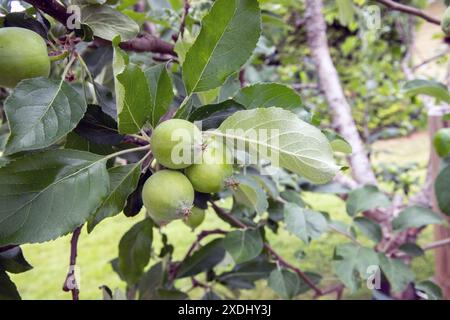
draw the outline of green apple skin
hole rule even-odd
[[[181,219],[190,214],[194,199],[194,190],[189,180],[180,172],[169,170],[163,170],[155,173],[145,182],[142,193],[143,204],[151,218],[159,225],[164,225],[174,220]]]
[[[152,151],[156,160],[165,167],[171,169],[184,169],[193,163],[196,155],[201,151],[201,131],[192,123],[188,121],[180,119],[172,119],[163,122],[157,126],[152,135],[151,140]],[[173,155],[179,155],[181,159],[176,159]],[[184,155],[186,159],[183,158]]]
[[[11,88],[15,87],[21,80],[39,77],[48,77],[50,72],[51,64],[48,55],[46,43],[42,37],[36,33],[28,29],[13,27],[8,27],[4,28],[0,28],[0,86]]]
[[[202,224],[205,219],[205,210],[201,209],[197,207],[193,207],[191,213],[188,217],[184,219],[184,223],[188,226],[193,230],[195,230],[198,226]]]
[[[192,165],[185,170],[186,176],[188,177],[196,191],[204,193],[216,193],[220,191],[224,188],[226,179],[232,176],[233,172],[233,165],[227,162],[227,149],[224,147],[219,149],[216,142],[209,142],[206,146],[201,155],[202,159],[201,163]]]

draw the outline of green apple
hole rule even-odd
[[[204,221],[205,217],[205,210],[201,209],[197,207],[193,207],[190,215],[184,219],[184,223],[188,226],[193,230],[194,230]]]
[[[171,169],[182,169],[191,165],[194,161],[196,154],[201,151],[201,131],[192,123],[188,121],[179,119],[173,119],[162,122],[160,125],[158,125],[152,134],[151,141],[152,152],[156,160],[165,167]]]
[[[13,27],[8,27],[4,28],[0,28],[0,86],[12,88],[16,86],[21,80],[38,77],[48,77],[50,72],[50,60],[48,56],[47,47],[43,38],[36,33],[28,29]]]
[[[196,191],[204,193],[215,193],[220,191],[224,188],[226,179],[230,177],[233,173],[233,167],[228,151],[225,146],[213,140],[207,143],[201,155],[201,163],[195,164],[187,168],[185,173],[191,182]]]
[[[142,197],[144,205],[148,213],[153,220],[160,225],[164,225],[174,220],[181,219],[187,217],[191,214],[191,209],[193,205],[194,197],[194,190],[188,179],[180,172],[169,170],[164,170],[154,173],[145,183],[142,192]]]

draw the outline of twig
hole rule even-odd
[[[310,83],[295,83],[290,86],[295,90],[299,91],[301,90],[308,89],[320,91],[320,88],[318,84]]]
[[[120,43],[120,46],[123,50],[139,52],[154,52],[176,56],[173,45],[161,39],[149,34],[145,34],[130,40]],[[67,23],[70,17],[65,6],[55,0],[24,0],[28,3],[39,9],[50,16],[54,18],[61,23],[67,28]],[[99,43],[104,45],[106,44],[111,45],[110,41],[95,37],[95,40]]]
[[[68,13],[66,8],[56,0],[26,0],[24,1],[28,3],[39,9],[45,13],[51,16],[61,23],[62,23],[65,27],[70,16]]]
[[[241,69],[239,73],[239,77],[240,87],[242,88],[246,86],[245,75],[245,69],[243,69],[245,68]]]
[[[192,286],[193,288],[197,288],[199,287],[205,289],[210,289],[212,288],[208,285],[198,280],[194,277],[191,277]]]
[[[230,222],[231,225],[235,227],[242,228],[247,228],[247,226],[238,219],[236,218],[232,215],[228,213],[222,208],[218,206],[212,201],[210,202],[214,210],[218,216],[223,218]]]
[[[186,25],[186,20],[189,13],[190,7],[189,0],[184,0],[183,14],[182,15],[179,31],[178,35],[175,36],[174,40],[177,41],[179,37],[183,38]]]
[[[429,244],[424,246],[423,249],[424,251],[435,249],[443,246],[450,245],[450,238],[446,238],[448,239],[444,239],[434,242],[433,242]]]
[[[327,289],[323,291],[317,286],[314,283],[300,268],[296,267],[288,262],[281,256],[265,241],[264,247],[273,257],[279,264],[295,272],[315,293],[315,297],[319,297],[325,295],[335,292],[338,292],[338,293],[338,299],[343,294],[338,291],[343,291],[343,285],[337,285],[331,289]],[[248,226],[228,213],[222,208],[218,207],[212,200],[211,205],[218,215],[226,216],[228,220],[233,221],[235,225],[241,228],[247,228]]]
[[[419,17],[431,23],[435,24],[440,25],[440,20],[433,17],[424,12],[424,11],[414,7],[406,5],[390,0],[374,0],[394,10],[398,11]]]
[[[145,146],[149,144],[148,140],[145,139],[145,138],[135,135],[125,135],[122,142],[129,143],[141,146]]]
[[[292,270],[312,289],[313,289],[316,295],[322,295],[322,293],[321,289],[317,287],[314,283],[303,271],[296,267],[291,264],[282,258],[268,243],[264,243],[264,246],[268,251],[275,259],[279,264],[287,268]]]
[[[73,233],[71,241],[71,249],[69,266],[69,270],[64,283],[63,287],[63,291],[67,292],[71,291],[73,300],[79,300],[79,290],[75,275],[75,271],[77,255],[78,245],[78,241],[83,225],[76,228]]]
[[[336,292],[336,298],[337,300],[341,300],[345,286],[342,284],[336,284],[322,290],[321,295],[327,295]],[[320,296],[316,296],[313,298],[317,298]]]
[[[342,235],[346,237],[356,244],[360,246],[362,246],[362,244],[354,237],[349,233],[345,232],[342,231],[334,227],[333,225],[329,224],[329,228],[333,231]]]
[[[435,60],[439,59],[440,57],[445,56],[448,52],[449,54],[449,50],[448,49],[443,52],[433,56],[414,66],[412,69],[413,72],[425,65],[434,61]]]

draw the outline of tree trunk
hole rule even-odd
[[[450,246],[443,246],[435,249],[435,279],[442,289],[444,299],[450,299]],[[430,166],[431,167],[432,181],[434,182],[440,171],[441,160],[433,147],[432,141],[436,132],[444,126],[442,116],[438,115],[431,115],[430,113],[428,122],[431,141]],[[445,226],[436,226],[434,231],[436,241],[450,238],[450,229]],[[434,189],[434,183],[432,196],[433,202],[433,211],[439,212],[440,210],[436,200]],[[450,224],[450,219],[447,220]]]
[[[358,131],[352,115],[351,108],[346,100],[340,80],[336,69],[332,61],[328,45],[326,34],[326,24],[322,12],[323,7],[322,0],[306,0],[306,24],[308,40],[308,44],[317,70],[319,84],[331,109],[333,118],[333,123],[339,133],[349,142],[352,147],[353,151],[350,157],[350,163],[354,179],[361,184],[371,184],[376,185],[377,183],[370,161],[367,151]]]

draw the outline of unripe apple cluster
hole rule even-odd
[[[155,173],[146,181],[142,193],[143,203],[149,215],[157,224],[164,225],[176,219],[183,219],[185,223],[193,229],[202,223],[205,217],[205,211],[193,206],[195,191],[206,193],[217,193],[225,187],[226,181],[233,173],[233,165],[229,163],[230,156],[225,146],[213,139],[202,143],[202,132],[191,122],[179,119],[172,119],[163,122],[154,129],[150,142],[153,155],[158,163],[166,168]]]

